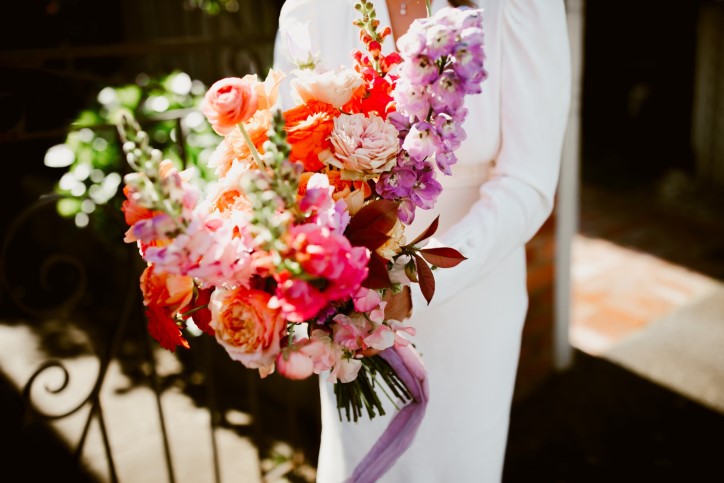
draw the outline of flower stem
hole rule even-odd
[[[239,123],[238,126],[241,133],[244,138],[246,143],[249,148],[252,155],[257,165],[260,169],[263,165],[260,156],[248,133],[243,124],[244,123]]]

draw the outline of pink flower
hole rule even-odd
[[[225,348],[231,358],[240,362],[246,367],[259,370],[262,378],[273,372],[275,359],[280,350],[280,338],[286,327],[286,322],[280,311],[269,308],[270,295],[262,291],[240,287],[230,290],[218,288],[211,294],[210,305],[212,318],[210,326],[214,329],[218,343]]]
[[[338,381],[344,383],[351,382],[355,380],[362,365],[361,361],[357,359],[347,358],[340,358],[331,371],[327,382],[336,382]]]
[[[282,350],[277,357],[276,364],[276,368],[279,374],[289,379],[296,380],[300,380],[305,379],[314,373],[314,363],[311,357],[303,352],[298,346],[294,345]]]
[[[221,135],[227,135],[236,125],[249,119],[257,109],[257,96],[255,87],[256,76],[246,76],[242,78],[232,77],[222,79],[214,83],[205,95],[202,107],[202,111],[215,131]]]
[[[288,244],[294,252],[294,257],[306,273],[320,278],[327,281],[326,286],[323,291],[327,301],[339,300],[348,298],[359,289],[362,282],[367,276],[368,271],[367,266],[370,256],[368,250],[363,247],[352,247],[347,238],[332,231],[328,228],[310,224],[294,226],[290,231],[290,240]]]
[[[335,344],[352,352],[363,350],[367,348],[363,340],[372,328],[372,324],[364,318],[363,314],[354,314],[351,316],[340,314],[334,317],[333,332],[333,339]]]
[[[368,312],[379,306],[382,299],[378,291],[362,287],[353,295],[354,307],[357,312]]]
[[[289,272],[282,272],[275,275],[277,286],[275,295],[270,301],[270,307],[280,309],[287,319],[292,322],[303,322],[313,317],[327,304],[328,300],[325,295],[311,284],[303,280],[293,278]]]
[[[380,325],[365,338],[364,339],[364,343],[369,347],[379,350],[384,350],[393,346],[395,339],[395,332],[389,327],[385,325]]]

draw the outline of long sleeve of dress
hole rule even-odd
[[[492,177],[481,186],[479,199],[464,217],[437,240],[440,245],[456,248],[469,258],[455,268],[435,271],[436,291],[431,305],[441,304],[462,289],[483,277],[501,260],[515,249],[523,246],[537,231],[552,211],[560,164],[561,148],[568,114],[570,91],[570,61],[565,12],[562,0],[506,0],[501,10],[501,145]],[[418,290],[413,290],[416,315],[426,304]]]

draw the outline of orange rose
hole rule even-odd
[[[226,350],[231,358],[240,362],[248,368],[259,369],[261,376],[265,377],[273,371],[275,359],[280,350],[281,337],[286,328],[286,322],[279,309],[271,309],[267,306],[271,296],[263,291],[240,287],[230,290],[218,288],[212,293],[210,301],[211,317],[210,325],[215,331],[217,340]]]
[[[337,112],[330,104],[311,100],[309,103],[300,105],[285,112],[287,135],[287,140],[291,145],[290,160],[302,162],[306,171],[318,171],[324,167],[320,155],[324,155],[326,150],[327,157],[331,155],[329,137],[334,127],[334,118]]]
[[[214,130],[221,135],[225,135],[233,129],[238,123],[243,122],[250,118],[257,109],[257,100],[256,85],[258,81],[255,75],[242,78],[235,77],[225,78],[214,83],[207,92],[203,100],[202,111]]]

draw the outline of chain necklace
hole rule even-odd
[[[399,13],[401,16],[405,16],[408,12],[407,4],[407,0],[403,0],[400,2]],[[419,0],[416,0],[415,4],[419,4]]]

